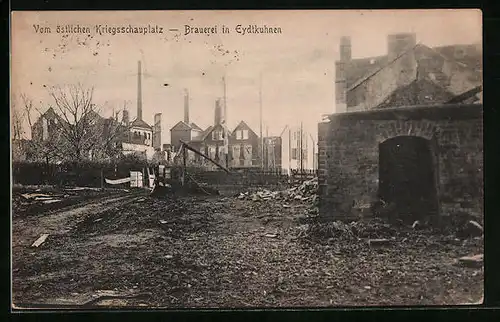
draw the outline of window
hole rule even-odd
[[[212,139],[215,140],[221,140],[223,139],[222,132],[223,131],[216,131],[212,132]]]
[[[234,147],[233,145],[233,159],[239,159],[240,157],[240,147],[239,145],[235,145]]]
[[[208,150],[209,157],[213,158],[215,156],[216,148],[214,146],[210,146],[209,145]]]
[[[248,130],[238,130],[236,133],[236,139],[239,140],[247,140],[248,138]]]
[[[244,150],[245,159],[250,159],[251,161],[252,157],[252,146],[250,145],[245,145],[245,152]]]

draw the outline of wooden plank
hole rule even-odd
[[[230,172],[227,168],[213,160],[209,157],[193,148],[190,146],[185,142],[181,140],[180,141],[186,149],[187,149],[194,152],[194,153],[199,155],[208,160],[223,170],[228,173],[230,173]]]
[[[49,235],[50,234],[42,234],[32,245],[32,247],[38,247],[43,243],[44,243],[46,239]]]

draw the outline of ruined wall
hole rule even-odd
[[[376,106],[383,102],[392,92],[398,88],[409,84],[416,79],[417,71],[417,65],[414,56],[414,52],[410,51],[396,59],[394,62],[380,70],[374,75],[370,77],[357,87],[350,89],[347,93],[347,112],[362,110],[366,110]]]
[[[433,142],[437,163],[438,187],[438,199],[440,206],[440,213],[444,215],[463,210],[476,215],[482,215],[483,207],[483,184],[482,105],[467,105],[439,106],[414,107],[361,112],[333,115],[330,122],[320,123],[318,128],[319,152],[319,167],[318,171],[320,203],[320,214],[325,219],[355,219],[364,214],[369,215],[368,207],[376,199],[378,190],[379,143],[396,136],[405,135],[413,135],[423,137]]]

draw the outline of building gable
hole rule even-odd
[[[249,135],[248,136],[250,139],[252,136],[255,137],[258,135],[243,121],[241,121],[236,127],[233,131],[230,136],[232,139],[236,139],[236,134],[237,136],[238,131],[243,130],[248,130]]]
[[[192,122],[191,121],[190,126],[193,130],[200,131],[200,132],[203,131],[202,128],[199,127],[196,123]]]
[[[192,129],[192,127],[183,121],[181,121],[179,122],[171,128],[171,131],[187,131]]]

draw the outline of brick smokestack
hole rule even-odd
[[[346,73],[347,65],[350,61],[352,57],[351,42],[350,37],[344,37],[346,36],[340,38],[339,52],[340,50],[340,59],[335,64],[335,86],[336,104],[335,109],[336,113],[341,113],[347,111],[347,84]]]
[[[189,93],[187,89],[185,90],[184,103],[184,121],[186,124],[190,124],[189,121]]]
[[[416,46],[416,33],[399,33],[397,34],[392,34],[388,36],[388,57],[389,61],[393,61],[398,58],[398,64],[400,67],[393,78],[398,87],[408,85],[416,76],[417,65],[414,52],[410,50]]]
[[[221,124],[222,114],[221,103],[220,105],[221,100],[219,99],[217,99],[215,103],[215,112],[214,125],[219,125]]]
[[[402,54],[415,46],[416,46],[416,33],[399,33],[397,34],[392,34],[388,36],[388,58],[390,62],[395,59]]]
[[[346,36],[342,36],[340,40],[340,60],[343,61],[350,61],[352,57],[352,53],[351,38]]]
[[[138,86],[137,91],[138,89],[137,98],[137,120],[142,120],[142,95],[141,76],[141,61],[138,61]]]

